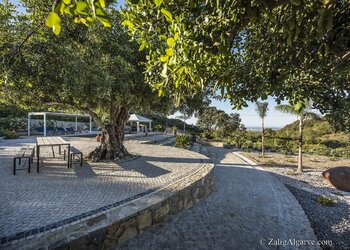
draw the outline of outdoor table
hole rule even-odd
[[[40,151],[40,147],[47,147],[47,146],[51,147],[55,146],[59,146],[59,152],[61,155],[61,146],[67,146],[68,148],[68,156],[70,155],[70,143],[69,143],[62,138],[60,137],[37,137],[36,140],[36,144],[37,162],[37,172],[39,172],[39,167]],[[68,169],[69,167],[70,161],[70,157],[66,157],[68,158],[67,163]]]

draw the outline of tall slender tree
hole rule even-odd
[[[312,119],[318,119],[319,115],[313,112],[311,112],[311,103],[308,101],[303,102],[305,103],[299,102],[294,105],[279,105],[274,108],[277,110],[286,113],[295,115],[298,117],[299,123],[299,128],[298,149],[298,165],[297,170],[298,174],[303,172],[302,158],[303,136],[303,132],[304,124],[305,120]]]
[[[264,119],[267,115],[268,110],[268,102],[261,102],[257,101],[256,104],[256,110],[258,114],[261,119],[262,131],[262,146],[261,153],[263,157],[264,155],[264,142],[265,132],[264,123]]]

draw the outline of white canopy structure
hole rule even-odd
[[[140,122],[144,122],[149,123],[149,131],[152,131],[152,127],[151,126],[152,120],[149,119],[140,115],[135,114],[131,114],[129,119],[128,122],[136,122],[137,126],[137,132],[140,132]]]
[[[46,132],[47,122],[47,116],[58,116],[75,117],[75,130],[77,130],[78,125],[77,127],[78,121],[76,120],[80,117],[89,117],[89,132],[91,135],[92,131],[92,119],[90,115],[74,114],[61,113],[49,112],[32,112],[28,113],[28,136],[30,136],[31,115],[32,116],[43,116],[44,124],[44,136],[48,135],[47,134]]]

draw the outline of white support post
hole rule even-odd
[[[139,127],[140,124],[141,123],[137,122],[137,132],[140,132],[140,128]]]
[[[46,118],[46,113],[44,113],[44,135],[46,138],[47,133],[46,135],[46,120],[47,116]]]
[[[28,124],[28,136],[30,136],[30,135],[31,130],[30,132],[31,125],[30,127],[31,119],[30,121],[31,117],[30,113],[28,113],[28,122],[27,120]]]
[[[92,118],[93,117],[89,116],[89,133],[92,134]]]
[[[149,122],[149,132],[152,132],[152,129],[151,122]]]
[[[78,129],[77,122],[77,117],[75,117],[75,131],[79,130]]]

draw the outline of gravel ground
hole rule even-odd
[[[270,154],[265,158],[260,158],[257,153],[244,153],[242,154],[256,161],[261,167],[270,172],[288,187],[303,208],[310,221],[318,240],[332,240],[332,246],[327,245],[322,247],[328,249],[350,249],[350,192],[346,192],[338,190],[328,185],[322,178],[321,173],[328,168],[336,166],[350,166],[350,160],[336,159],[336,160],[320,156],[306,156],[306,167],[303,174],[291,175],[291,171],[296,169],[296,156],[288,156],[277,154]],[[337,205],[333,207],[323,206],[316,201],[320,194],[337,201]]]
[[[349,209],[349,205],[343,202],[339,202],[336,207],[329,207],[323,206],[316,202],[318,196],[312,193],[296,188],[292,186],[286,185],[288,189],[292,192],[300,204],[303,208],[309,220],[317,238],[323,241],[332,240],[332,246],[328,245],[324,245],[323,248],[328,249],[350,249],[350,238]]]

